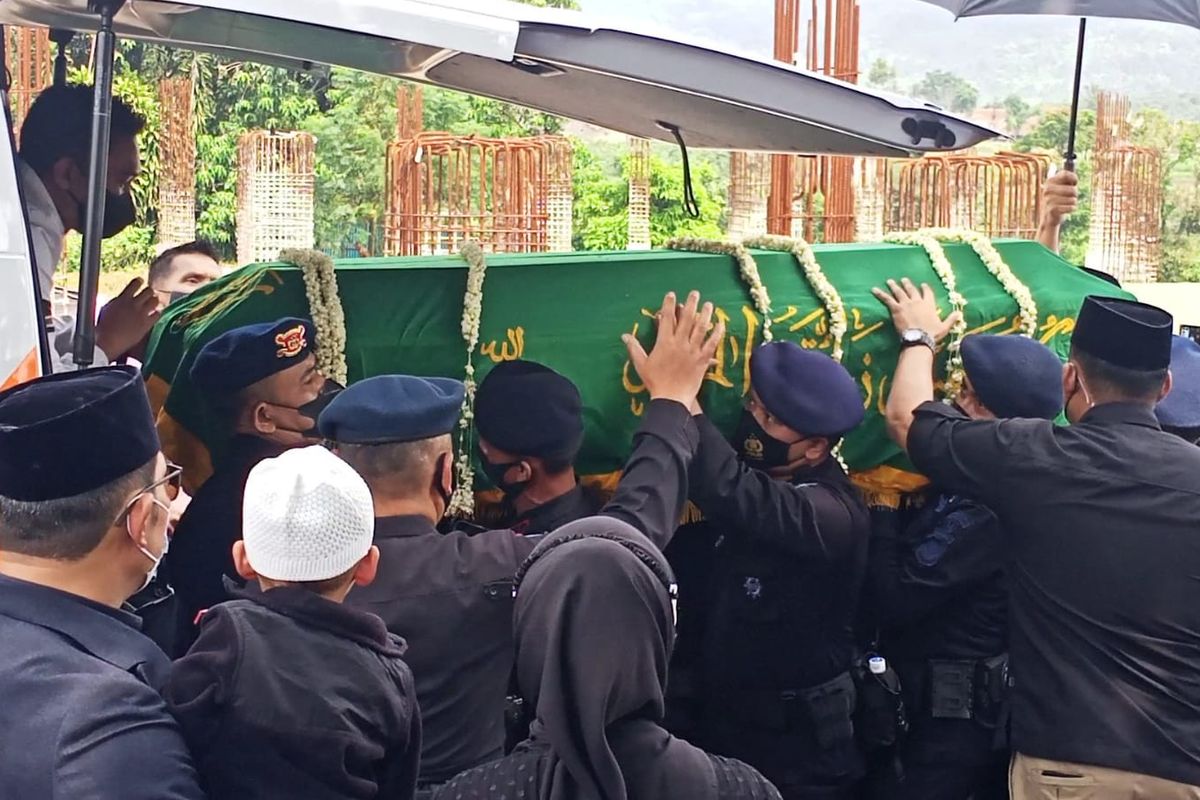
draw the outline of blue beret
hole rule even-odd
[[[318,429],[322,437],[342,444],[377,444],[410,442],[434,438],[452,432],[458,422],[466,389],[460,381],[442,378],[425,378],[401,375],[385,375],[366,379],[350,386],[339,394],[321,413],[318,422]]]
[[[285,318],[273,322],[248,325],[225,332],[207,343],[200,351],[191,367],[190,376],[192,383],[199,389],[212,397],[227,397],[305,360],[315,347],[315,329],[312,322],[297,318]]]
[[[755,349],[750,363],[752,387],[767,410],[791,429],[809,436],[835,437],[843,435],[854,429],[864,418],[864,401],[857,384],[846,369],[823,352],[805,349],[792,342],[771,342]]]
[[[1169,367],[1174,324],[1172,316],[1162,309],[1135,301],[1088,295],[1083,301],[1072,337],[1072,347],[1115,366],[1148,373]]]
[[[22,501],[37,502],[76,496],[104,486],[143,467],[160,452],[160,446],[143,379],[135,367],[106,367],[58,374],[27,382],[0,394],[0,496]]]
[[[549,458],[574,458],[582,443],[584,432],[581,395],[578,389],[570,380],[551,369],[535,362],[516,360],[499,363],[491,370],[479,386],[475,401],[475,423],[481,437],[500,449],[516,455]]]
[[[1047,346],[1032,338],[1018,335],[969,335],[962,340],[962,352],[964,369],[974,391],[984,405],[999,418],[1055,419],[1061,412],[1064,404],[1062,385],[1062,361]]]
[[[1156,411],[1160,423],[1165,426],[1185,429],[1200,428],[1200,346],[1190,338],[1174,335],[1172,344],[1171,363],[1170,367],[1173,380],[1171,392],[1158,405]]]

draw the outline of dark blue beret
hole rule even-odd
[[[1171,368],[1173,381],[1170,393],[1158,405],[1156,411],[1160,423],[1165,426],[1184,429],[1200,428],[1200,346],[1190,338],[1175,336],[1172,343]]]
[[[297,318],[285,318],[273,322],[248,325],[225,332],[203,346],[191,367],[190,375],[193,385],[212,397],[227,397],[305,360],[315,347],[315,329],[312,322]]]
[[[1089,295],[1084,300],[1078,315],[1072,339],[1072,346],[1089,355],[1113,365],[1137,371],[1151,372],[1167,368],[1170,364],[1171,346],[1174,324],[1172,316],[1162,309],[1134,301]]]
[[[963,366],[972,387],[982,403],[999,418],[1055,419],[1061,412],[1064,404],[1062,385],[1062,361],[1047,346],[1032,338],[1018,335],[971,335],[964,338],[962,344]]]
[[[342,444],[377,444],[410,442],[434,438],[452,432],[458,422],[466,389],[460,381],[442,378],[428,378],[400,375],[386,375],[366,379],[352,385],[340,393],[320,414],[317,426],[322,437]]]
[[[37,379],[0,393],[0,495],[15,500],[34,502],[72,497],[104,486],[146,465],[161,450],[143,379],[135,367],[120,366],[68,372]]]
[[[491,370],[479,386],[475,401],[475,423],[481,437],[499,449],[520,456],[573,459],[581,447],[584,431],[580,391],[570,380],[549,368],[535,362],[516,360],[499,363]]]
[[[750,365],[752,387],[767,410],[791,429],[808,436],[834,437],[844,435],[861,423],[865,415],[863,398],[856,382],[846,369],[823,352],[805,349],[792,342],[772,342],[754,349]]]

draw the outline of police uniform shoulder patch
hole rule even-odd
[[[307,346],[307,339],[305,333],[305,329],[302,324],[275,335],[275,343],[278,348],[276,355],[280,359],[297,357]]]

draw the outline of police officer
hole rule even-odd
[[[250,470],[263,459],[278,455],[288,448],[313,443],[317,416],[338,389],[321,374],[316,365],[314,324],[304,319],[287,318],[272,322],[239,327],[214,338],[201,349],[190,370],[191,381],[230,433],[228,444],[213,473],[195,495],[176,528],[175,547],[166,565],[168,578],[176,593],[178,604],[174,642],[166,643],[168,651],[181,656],[194,640],[197,614],[227,597],[223,578],[238,579],[231,556],[233,542],[241,538],[242,493]]]
[[[1200,449],[1161,430],[1153,410],[1170,389],[1172,318],[1163,310],[1128,300],[1087,297],[1079,310],[1063,382],[1068,428],[1040,420],[972,420],[933,399],[933,349],[925,343],[946,335],[953,320],[941,320],[932,290],[903,281],[877,291],[905,341],[923,341],[902,351],[887,408],[892,437],[906,446],[913,464],[944,490],[970,496],[995,511],[1010,540],[1010,584],[1013,760],[1010,789],[1015,800],[1077,794],[1101,800],[1139,796],[1168,800],[1200,795],[1200,685],[1192,668],[1200,635],[1200,606],[1196,576],[1200,574]]]
[[[933,487],[926,494],[924,505],[907,520],[898,512],[873,511],[873,532],[863,612],[873,618],[878,648],[900,677],[910,729],[901,749],[900,770],[886,758],[866,795],[877,800],[975,800],[1007,798],[1008,756],[1004,715],[1008,639],[1006,565],[1008,540],[1000,519],[989,509],[972,499]],[[961,342],[965,379],[955,406],[972,419],[1023,418],[1053,420],[1063,411],[1062,362],[1040,341],[1022,336],[971,335]]]
[[[1164,430],[1192,443],[1200,443],[1200,345],[1190,338],[1175,335],[1172,340],[1171,371],[1173,380],[1171,391],[1156,407],[1156,417]]]
[[[485,377],[477,390],[474,422],[479,435],[479,462],[491,482],[504,496],[498,525],[523,534],[546,533],[572,521],[595,514],[604,503],[578,483],[573,464],[584,438],[581,395],[577,387],[565,377],[543,365],[529,361],[517,360],[498,363]]]
[[[866,564],[869,530],[868,510],[834,455],[836,443],[863,420],[863,402],[856,383],[842,366],[824,354],[786,342],[766,344],[752,352],[750,393],[732,446],[704,415],[697,418],[701,444],[691,472],[691,497],[719,534],[713,555],[697,681],[703,701],[696,743],[715,753],[735,757],[756,767],[779,788],[784,798],[848,798],[864,767],[852,730],[855,690],[850,672],[855,649],[853,619]]]
[[[347,601],[382,617],[391,631],[407,640],[423,725],[420,789],[427,792],[459,773],[503,755],[505,701],[513,664],[512,585],[514,574],[538,540],[506,530],[456,529],[443,536],[435,527],[449,506],[454,487],[455,455],[451,434],[456,431],[465,388],[456,380],[392,375],[363,380],[344,391],[320,416],[320,431],[342,457],[359,471],[372,490],[376,513],[376,541],[382,556],[377,581],[353,593]],[[649,357],[632,342],[651,399],[620,485],[603,513],[627,521],[662,546],[674,531],[686,501],[686,477],[697,442],[696,427],[689,412],[724,326],[705,339],[713,309],[694,294],[679,308],[671,295],[664,303],[657,342]]]
[[[199,800],[202,796],[187,748],[158,691],[170,666],[165,655],[138,631],[138,618],[119,609],[123,602],[149,580],[167,549],[169,505],[181,472],[163,459],[142,378],[133,367],[110,367],[41,378],[0,394],[0,643],[0,795],[17,800],[40,798],[128,798],[132,800]]]

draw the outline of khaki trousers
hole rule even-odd
[[[1140,774],[1105,768],[1029,757],[1018,753],[1013,758],[1010,770],[1010,800],[1200,800],[1200,788]]]

